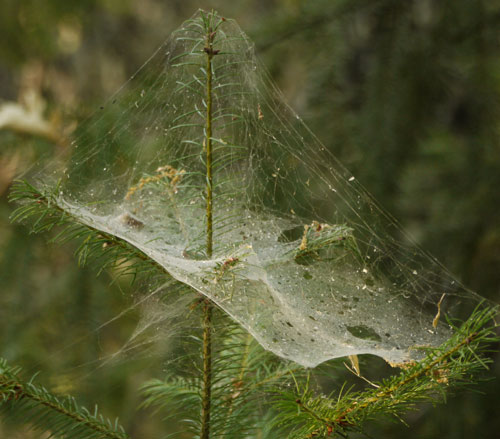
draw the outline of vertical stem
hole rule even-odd
[[[213,203],[212,184],[213,180],[212,171],[212,59],[216,53],[213,49],[213,41],[215,34],[209,26],[207,37],[206,46],[204,50],[206,54],[206,135],[205,139],[206,157],[206,178],[207,182],[206,193],[206,217],[207,227],[206,232],[207,240],[206,247],[207,257],[211,259],[213,252]],[[211,338],[212,326],[212,303],[207,298],[204,305],[203,336],[203,378],[202,401],[201,426],[200,439],[209,439],[210,433],[211,399],[212,381],[212,342]]]
[[[212,319],[212,305],[208,299],[207,299],[204,304],[203,338],[203,386],[202,401],[201,426],[200,439],[209,439],[210,434],[211,395],[212,377],[212,345],[211,341]]]
[[[213,221],[212,217],[213,213],[212,208],[212,185],[213,181],[212,170],[212,96],[212,59],[213,55],[212,40],[209,35],[207,38],[207,47],[205,50],[207,55],[206,72],[206,96],[207,104],[206,113],[206,136],[205,140],[206,154],[206,178],[207,182],[206,195],[206,208],[207,230],[206,228],[207,241],[206,245],[208,258],[212,258],[213,246]]]

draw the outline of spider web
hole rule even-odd
[[[439,345],[452,334],[448,325],[435,318],[439,310],[449,314],[465,299],[477,302],[477,296],[460,285],[439,263],[413,243],[396,222],[318,140],[289,107],[255,56],[253,44],[234,21],[200,11],[182,25],[98,112],[79,127],[69,157],[64,157],[37,179],[38,185],[52,186],[58,183],[57,205],[86,225],[128,241],[162,266],[171,276],[212,300],[254,336],[262,346],[280,356],[310,367],[332,358],[369,352],[396,364],[420,357],[422,347]],[[206,256],[206,164],[207,54],[205,48],[208,26],[214,32],[212,75],[213,213],[213,257]]]

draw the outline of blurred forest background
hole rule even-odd
[[[166,367],[158,358],[121,354],[119,361],[94,361],[120,349],[131,334],[138,317],[133,313],[98,332],[99,325],[121,312],[130,302],[130,287],[124,281],[111,284],[112,273],[96,277],[96,269],[79,267],[73,256],[74,245],[49,245],[46,236],[29,236],[27,228],[9,223],[14,207],[6,201],[12,178],[35,163],[38,157],[69,147],[72,131],[141,66],[174,29],[201,7],[212,8],[235,20],[255,42],[257,53],[293,107],[323,142],[389,212],[396,217],[424,249],[433,254],[467,286],[499,304],[500,295],[500,0],[223,0],[207,2],[191,0],[1,0],[0,11],[0,356],[23,367],[28,375],[41,370],[39,381],[53,390],[72,393],[89,407],[97,402],[107,416],[119,418],[133,438],[160,438],[161,420],[135,408],[141,400],[137,390],[143,381]],[[411,427],[381,422],[370,426],[369,434],[377,438],[497,438],[500,427],[500,356],[487,376],[498,379],[472,387],[477,391],[455,395],[439,408],[427,407],[405,418]],[[0,418],[0,438],[22,439],[40,436],[2,423]],[[364,360],[364,373],[371,378],[390,371],[377,360]],[[346,377],[339,374],[339,387]]]

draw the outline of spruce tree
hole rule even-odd
[[[362,429],[365,421],[383,416],[398,418],[422,401],[441,402],[449,391],[469,384],[471,378],[488,366],[488,347],[497,340],[492,323],[497,310],[481,304],[463,324],[447,320],[440,306],[452,301],[479,302],[476,295],[448,285],[449,275],[437,273],[435,263],[414,245],[389,239],[386,228],[399,230],[395,221],[385,214],[339,163],[318,163],[325,153],[320,144],[290,112],[276,91],[267,96],[254,72],[253,52],[239,53],[240,48],[249,46],[245,36],[234,31],[234,24],[215,13],[198,12],[174,37],[174,43],[159,50],[186,48],[166,53],[168,65],[165,82],[159,86],[157,72],[148,64],[136,75],[148,88],[110,100],[107,106],[124,105],[119,125],[89,123],[75,143],[73,155],[55,181],[47,170],[34,182],[18,181],[10,198],[20,204],[12,220],[30,223],[33,233],[56,231],[58,241],[77,240],[79,264],[96,261],[101,270],[116,268],[150,290],[161,289],[164,301],[187,296],[186,317],[200,324],[191,332],[185,354],[172,363],[165,377],[144,383],[144,406],[153,407],[170,419],[182,419],[181,433],[201,438],[280,437],[300,438],[345,437]],[[30,379],[22,378],[19,370],[2,361],[0,365],[1,415],[61,438],[129,438],[120,426],[78,405],[73,398],[56,396]],[[339,350],[350,356],[353,373],[366,382],[366,388],[325,392],[320,383],[341,366],[340,362],[309,368],[338,355]],[[376,353],[398,366],[401,371],[379,382],[370,381],[359,367],[358,353]],[[336,324],[332,317],[324,321],[325,300],[353,301],[335,317],[343,323],[343,333],[329,333],[321,324]],[[324,219],[332,206],[317,206],[328,191],[344,203],[330,216],[338,222],[324,222],[311,218],[311,212]],[[266,296],[273,289],[307,297],[303,302],[278,303]],[[149,122],[142,132],[140,156],[134,143],[135,115]],[[328,300],[313,286],[328,283],[345,287]],[[351,315],[357,312],[367,324],[350,324]],[[414,316],[408,311],[417,302],[425,311]],[[152,61],[156,68],[164,69],[163,58]],[[178,102],[164,99],[171,93],[178,95]],[[304,137],[313,142],[302,151]],[[377,315],[381,310],[393,311],[393,315]],[[422,326],[406,327],[425,318]],[[255,92],[240,85],[255,84]],[[388,224],[371,224],[371,218]],[[164,154],[160,141],[168,144]],[[362,295],[345,298],[360,290]],[[165,111],[159,120],[156,111]]]

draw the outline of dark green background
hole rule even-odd
[[[200,7],[217,9],[221,14],[235,19],[255,42],[257,53],[291,104],[323,142],[414,237],[421,246],[433,254],[467,286],[498,303],[500,295],[500,1],[494,0],[253,0],[212,1],[167,0],[2,0],[0,7],[0,107],[7,101],[27,102],[34,95],[47,106],[43,114],[63,138],[75,123],[91,113],[140,67],[169,34]],[[27,374],[41,369],[40,381],[51,388],[80,395],[80,400],[91,406],[96,401],[111,418],[117,415],[135,438],[158,438],[159,422],[148,413],[134,410],[140,400],[136,389],[148,375],[146,364],[160,361],[156,358],[125,358],[117,366],[98,368],[94,362],[61,376],[61,372],[118,348],[127,338],[137,318],[136,314],[97,334],[95,329],[131,302],[126,283],[110,285],[108,274],[95,279],[95,270],[79,268],[72,256],[73,246],[49,246],[45,236],[29,236],[27,228],[9,223],[8,185],[13,175],[33,163],[38,155],[55,152],[54,142],[11,130],[0,130],[0,356],[27,368]],[[410,427],[379,422],[369,428],[374,438],[497,438],[500,430],[500,380],[472,387],[483,394],[468,392],[450,398],[446,406],[424,408],[406,417]],[[0,419],[0,437],[31,438],[40,437],[2,424]],[[366,376],[375,376],[379,367],[377,361],[364,365]],[[500,375],[498,358],[487,378]],[[86,336],[75,348],[59,349]]]

